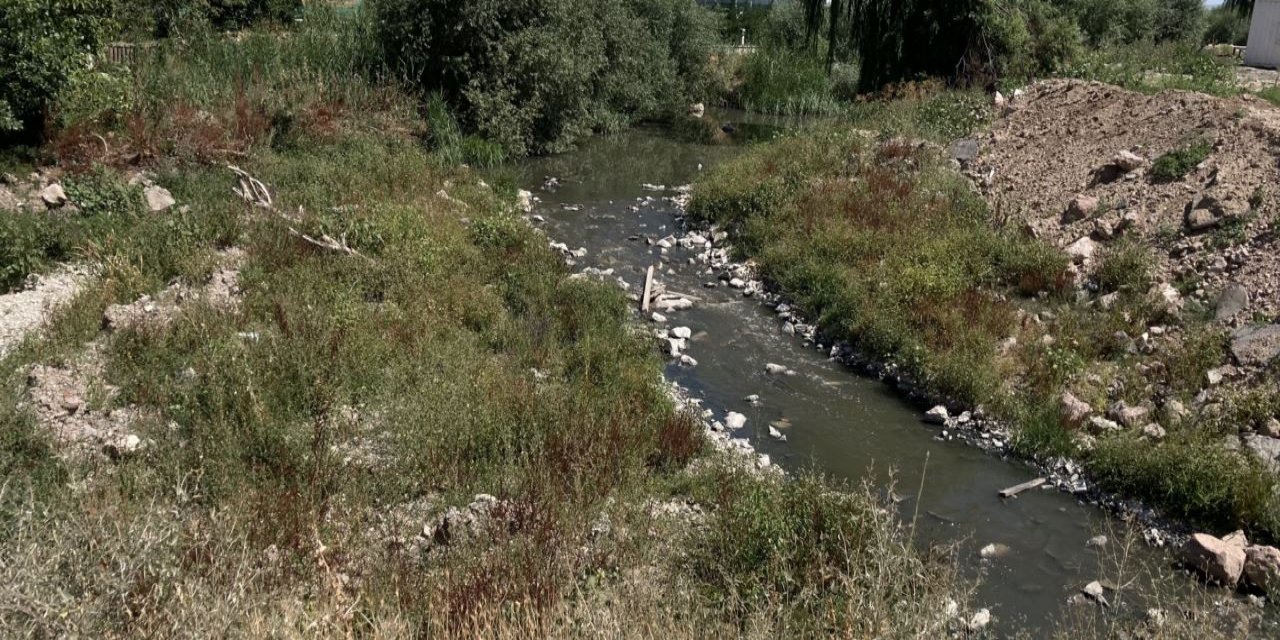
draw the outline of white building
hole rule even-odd
[[[1244,59],[1245,66],[1268,68],[1280,68],[1280,0],[1255,0]]]

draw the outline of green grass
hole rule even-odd
[[[1192,42],[1167,42],[1155,44],[1138,42],[1121,45],[1113,45],[1087,52],[1073,60],[1063,74],[1068,77],[1097,81],[1147,93],[1152,93],[1168,89],[1196,91],[1218,96],[1232,96],[1240,92],[1235,82],[1232,60],[1221,60]]]
[[[767,49],[746,57],[740,69],[741,83],[736,92],[736,103],[742,108],[758,112],[789,115],[819,115],[835,113],[843,108],[833,93],[833,86],[823,62],[806,53],[779,49]]]

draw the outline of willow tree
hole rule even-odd
[[[925,76],[956,77],[960,75],[990,0],[830,0],[827,25],[828,64],[833,63],[842,36],[852,43],[858,55],[860,66],[860,91],[875,91],[890,83]],[[812,40],[822,24],[821,13],[826,0],[804,0]]]

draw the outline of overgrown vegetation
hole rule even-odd
[[[1033,457],[1070,455],[1085,459],[1105,488],[1147,499],[1182,517],[1214,527],[1242,526],[1263,540],[1280,537],[1275,476],[1245,456],[1222,450],[1214,440],[1234,431],[1239,423],[1205,414],[1163,419],[1170,436],[1159,443],[1139,436],[1138,429],[1086,436],[1063,416],[1059,400],[1067,390],[1097,408],[1122,400],[1135,404],[1148,400],[1133,391],[1153,385],[1167,398],[1189,404],[1203,386],[1207,371],[1223,362],[1225,343],[1222,333],[1190,316],[1176,317],[1151,289],[1155,262],[1145,246],[1121,242],[1104,251],[1091,277],[1100,299],[1096,307],[1078,304],[1063,294],[1074,288],[1064,256],[1056,249],[999,227],[979,196],[925,148],[894,138],[875,139],[837,126],[803,134],[761,148],[715,170],[695,185],[692,214],[735,231],[740,252],[756,261],[764,277],[826,331],[828,339],[847,340],[872,359],[888,361],[927,390],[969,406],[982,406],[1016,426],[1016,448]],[[1175,327],[1183,336],[1177,343],[1144,353],[1134,341],[1155,324]],[[1227,415],[1250,402],[1239,397],[1225,402]],[[1270,417],[1274,405],[1256,414]]]
[[[483,185],[477,175],[456,166],[458,139],[438,112],[434,124],[419,121],[404,96],[352,74],[331,34],[299,31],[286,38],[198,41],[186,48],[164,49],[135,72],[136,103],[121,120],[90,118],[58,141],[69,152],[64,182],[81,209],[65,216],[5,216],[5,233],[80,237],[61,246],[102,269],[96,280],[44,332],[1,361],[0,628],[18,635],[155,636],[209,628],[229,636],[692,636],[804,632],[911,637],[937,634],[959,623],[938,603],[966,596],[946,558],[918,551],[870,489],[760,476],[708,452],[699,423],[671,407],[649,341],[629,328],[625,300],[615,287],[573,279],[543,238],[511,213],[512,184]],[[141,452],[114,458],[58,443],[24,401],[28,365],[43,364],[74,372],[86,359],[102,361],[87,400],[97,409],[137,410],[127,428],[144,438]],[[236,268],[241,291],[228,306],[185,295],[168,320],[102,328],[103,309],[179,283],[197,291],[214,269]],[[423,547],[418,536],[432,519],[483,491],[499,502],[475,534]],[[138,158],[188,209],[150,214],[127,181]],[[270,186],[276,212],[253,206],[234,193],[228,158]],[[341,237],[358,255],[320,249],[294,232]],[[245,252],[231,264],[229,246]]]

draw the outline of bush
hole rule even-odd
[[[1151,174],[1152,180],[1158,183],[1168,183],[1180,180],[1207,158],[1212,150],[1211,144],[1204,141],[1197,141],[1183,146],[1160,156],[1153,163]]]
[[[708,58],[716,37],[714,15],[683,0],[609,2],[536,0],[518,4],[480,0],[377,0],[369,5],[376,39],[382,46],[382,60],[418,92],[441,92],[466,129],[497,141],[514,154],[562,151],[593,132],[617,129],[635,118],[678,109],[700,98],[709,80]]]
[[[4,25],[5,36],[0,39],[0,133],[15,132],[37,133],[41,127],[48,108],[73,74],[86,68],[104,37],[115,29],[112,14],[113,0],[85,0],[74,2],[63,2],[55,0],[7,0],[0,4],[0,24]]]
[[[1101,289],[1108,292],[1117,291],[1124,291],[1142,293],[1146,291],[1154,274],[1155,262],[1151,252],[1143,245],[1129,240],[1107,248],[1102,255],[1096,274],[1097,281]]]

